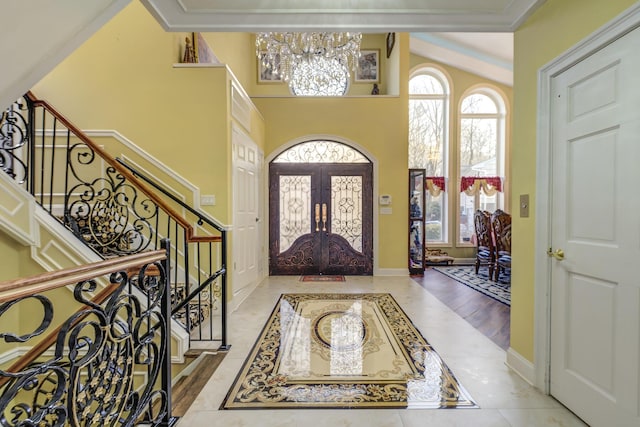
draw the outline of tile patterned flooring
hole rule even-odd
[[[555,400],[530,386],[505,365],[505,352],[409,277],[347,277],[343,283],[300,282],[297,276],[285,277],[268,277],[229,317],[229,341],[232,346],[224,360],[178,425],[182,427],[193,426],[364,426],[471,426],[478,427],[487,426],[504,427],[585,426],[580,420]],[[431,344],[478,404],[481,409],[329,409],[219,410],[220,405],[277,301],[282,293],[308,293],[361,292],[390,293],[427,340]]]

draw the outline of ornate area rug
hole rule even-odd
[[[511,301],[510,284],[506,284],[489,280],[486,268],[481,268],[476,276],[474,266],[460,266],[458,267],[434,267],[433,269],[475,290],[491,297],[509,306]]]
[[[306,282],[344,282],[346,278],[342,275],[303,275],[299,280]]]
[[[283,294],[280,299],[221,405],[221,409],[305,408],[477,408],[476,404],[458,382],[448,367],[415,327],[390,294]]]

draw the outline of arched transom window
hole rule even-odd
[[[327,140],[312,140],[295,145],[278,155],[272,162],[275,163],[369,163],[369,161],[364,155],[354,148],[339,142]]]

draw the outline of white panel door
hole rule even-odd
[[[551,270],[551,357],[550,386],[552,395],[592,426],[640,426],[640,190],[640,30],[635,30],[557,76],[553,79],[552,132],[552,251],[564,250],[564,259],[553,258]]]
[[[233,251],[231,262],[233,282],[233,296],[237,295],[258,279],[258,256],[262,247],[261,235],[259,231],[260,220],[259,209],[259,180],[262,158],[256,144],[247,136],[234,129],[233,138],[233,227],[232,231]]]

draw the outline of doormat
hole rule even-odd
[[[478,407],[441,358],[416,328],[392,296],[387,293],[306,293],[302,294],[282,294],[219,409],[290,409],[313,408],[358,409],[367,408],[407,408],[426,409],[449,408],[474,408]]]
[[[300,281],[307,282],[344,282],[346,278],[342,275],[304,275],[300,277]]]

